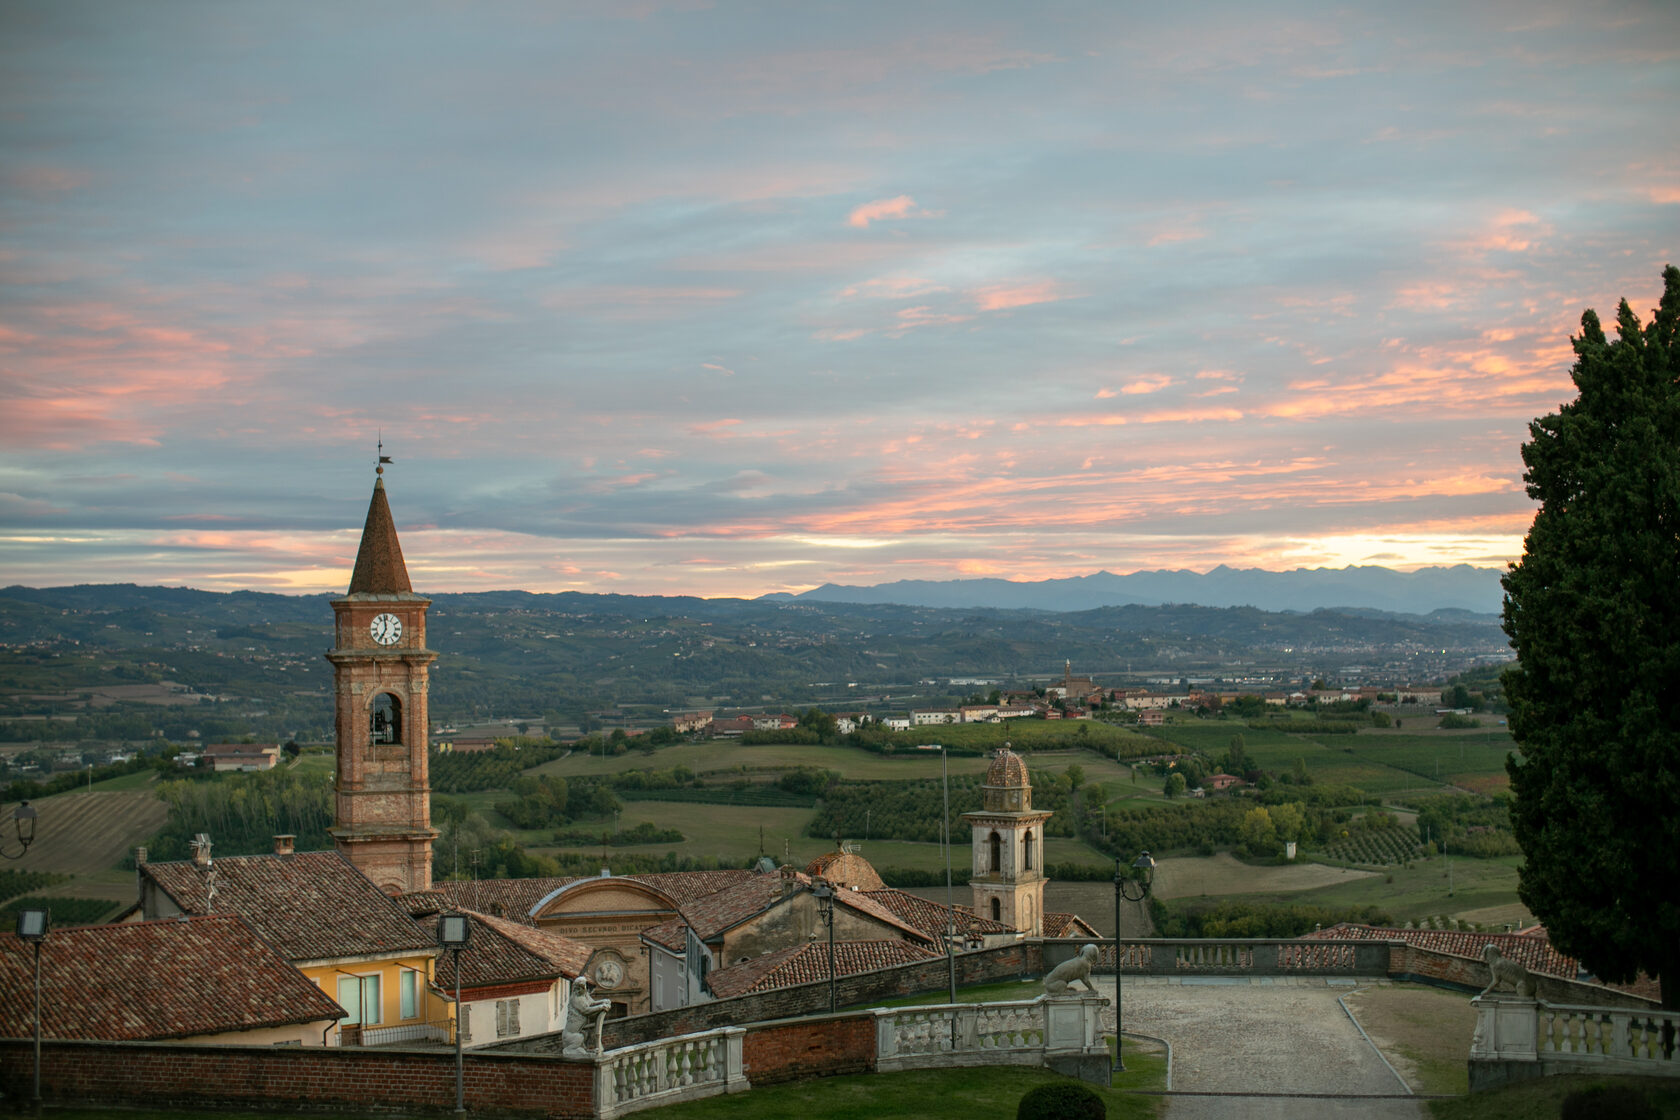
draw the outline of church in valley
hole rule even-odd
[[[333,852],[295,853],[283,837],[272,855],[186,861],[140,865],[140,919],[248,910],[261,914],[274,892],[290,895],[278,925],[295,929],[295,961],[347,1010],[340,1027],[366,1034],[446,1018],[448,1010],[433,1005],[455,980],[452,961],[438,956],[433,935],[439,914],[465,911],[486,954],[462,953],[464,1035],[475,1045],[557,1029],[569,983],[583,976],[619,1017],[828,978],[831,923],[836,974],[843,976],[997,946],[1028,937],[1096,937],[1078,916],[1044,911],[1044,811],[1034,811],[1026,764],[1006,746],[993,757],[982,788],[983,808],[964,816],[972,832],[971,906],[950,907],[889,886],[849,843],[799,869],[762,859],[754,867],[732,870],[477,881],[434,881],[429,778],[429,682],[437,655],[427,646],[428,599],[412,590],[380,467],[348,591],[332,603],[336,739]],[[349,928],[371,923],[384,932],[349,945]],[[334,909],[355,920],[336,923]]]

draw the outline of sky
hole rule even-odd
[[[417,591],[525,590],[749,596],[835,584],[990,576],[1025,580],[1160,568],[1502,565],[1518,556],[1534,509],[1520,477],[1528,422],[1572,398],[1570,337],[1587,307],[1610,318],[1622,297],[1647,318],[1680,244],[1680,6],[1672,3],[696,3],[8,2],[0,6],[0,585],[105,582],[315,593],[346,588],[382,438],[388,493]]]

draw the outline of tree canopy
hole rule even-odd
[[[1591,309],[1583,314],[1572,374],[1579,396],[1555,413],[1533,421],[1522,454],[1529,495],[1540,502],[1521,560],[1505,575],[1504,625],[1519,660],[1504,676],[1512,733],[1521,749],[1507,761],[1513,789],[1512,828],[1526,856],[1518,892],[1558,944],[1606,981],[1623,982],[1642,970],[1660,978],[1665,1007],[1680,1007],[1680,790],[1680,374],[1680,269],[1665,268],[1663,296],[1651,322],[1644,325],[1623,300],[1612,342]]]

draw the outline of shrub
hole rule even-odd
[[[1560,1108],[1560,1120],[1597,1120],[1613,1116],[1619,1120],[1660,1120],[1661,1112],[1641,1089],[1621,1085],[1593,1085],[1565,1095]]]
[[[1106,1120],[1106,1105],[1094,1091],[1079,1083],[1040,1085],[1023,1096],[1017,1110],[1017,1120]]]

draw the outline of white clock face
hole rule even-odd
[[[389,646],[396,643],[401,637],[403,628],[401,620],[395,614],[381,613],[370,622],[370,633],[374,641],[381,645]]]

